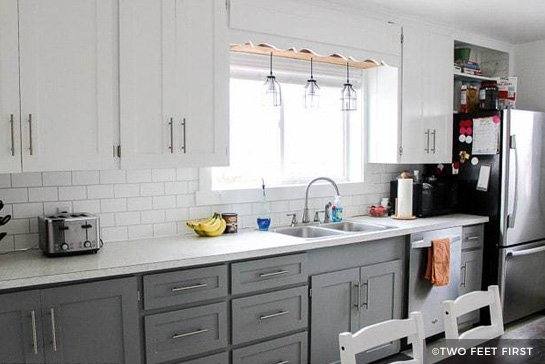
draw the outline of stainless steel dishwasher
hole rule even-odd
[[[408,293],[409,299],[408,312],[417,311],[421,311],[423,315],[425,332],[426,337],[432,336],[440,333],[444,331],[442,316],[442,301],[457,298],[459,289],[461,258],[461,245],[462,227],[453,228],[430,231],[411,235],[408,254],[409,258],[409,289]],[[449,238],[451,243],[450,246],[450,275],[449,284],[445,286],[434,286],[429,281],[424,278],[427,262],[427,253],[428,249],[431,245],[433,239]]]

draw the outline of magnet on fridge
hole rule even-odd
[[[471,160],[471,164],[473,165],[477,165],[479,163],[479,159],[477,157],[473,157]]]
[[[472,136],[469,135],[465,137],[465,141],[467,144],[471,144],[472,142]]]
[[[452,163],[452,173],[453,175],[457,175],[459,173],[460,163],[457,161],[456,161]]]
[[[459,139],[458,137],[459,142],[464,143],[466,140],[466,136],[463,134],[459,135]]]

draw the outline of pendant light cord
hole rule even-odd
[[[347,83],[351,83],[349,81],[349,64],[348,61],[346,65],[347,73]]]
[[[270,55],[270,76],[273,76],[272,64],[273,58],[273,52],[271,52]]]
[[[313,58],[310,58],[311,73],[310,78],[313,79]]]

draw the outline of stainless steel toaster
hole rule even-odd
[[[50,256],[61,255],[67,255],[87,253],[96,253],[102,245],[99,234],[100,229],[98,216],[88,213],[83,212],[79,213],[67,213],[63,212],[48,216],[43,217],[39,217],[39,224],[40,248],[45,254]]]

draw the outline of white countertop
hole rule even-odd
[[[186,237],[154,238],[122,242],[108,243],[96,254],[49,258],[36,250],[9,254],[0,256],[0,290],[99,278],[160,270],[218,263],[229,261],[283,254],[364,242],[405,235],[423,231],[476,224],[488,222],[488,217],[458,214],[411,220],[396,220],[389,218],[355,217],[346,220],[388,225],[396,228],[376,232],[333,236],[309,240],[271,232],[252,231],[212,238]]]

